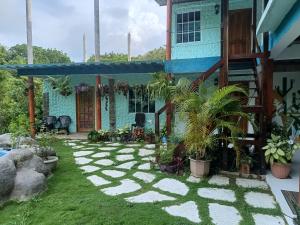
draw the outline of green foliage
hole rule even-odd
[[[174,84],[173,80],[168,79],[168,78],[167,74],[163,72],[158,72],[160,73],[156,73],[153,75],[153,79],[148,83],[147,88],[149,90],[151,99],[155,99],[159,98],[165,100],[165,101],[169,101],[172,97],[172,88],[174,85]]]
[[[168,144],[168,147],[166,149],[162,148],[158,150],[159,163],[164,165],[172,163],[174,160],[174,151],[176,146],[173,144]]]
[[[135,60],[143,61],[148,60],[165,60],[166,58],[166,51],[164,47],[160,47],[160,48],[155,49],[148,52],[143,55],[140,55],[132,59]]]
[[[98,142],[100,139],[100,134],[96,131],[95,130],[90,132],[89,132],[88,136],[88,140],[91,142]]]
[[[271,134],[271,139],[267,139],[267,145],[262,149],[266,150],[265,153],[266,162],[271,164],[271,165],[275,162],[281,163],[284,164],[290,163],[295,152],[295,151],[300,149],[300,145],[295,143],[292,141],[280,136],[277,136],[273,134]]]
[[[21,137],[25,137],[29,135],[29,121],[27,116],[23,114],[19,114],[15,119],[10,122],[9,127],[9,131],[11,134],[12,142],[14,147],[17,147],[19,140]]]
[[[48,77],[48,81],[49,81],[53,89],[58,92],[63,96],[68,96],[72,94],[72,88],[70,84],[70,78],[69,76],[65,76],[63,77],[56,78],[52,77]]]

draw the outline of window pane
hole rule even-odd
[[[195,20],[195,12],[190,12],[189,15],[189,20],[190,22]]]
[[[198,12],[195,12],[195,19],[196,21],[200,21],[200,11],[196,11]]]
[[[150,101],[149,104],[149,113],[155,113],[155,101]]]
[[[182,34],[180,33],[178,34],[177,35],[177,43],[182,43]]]
[[[177,33],[182,33],[183,25],[181,24],[177,24]]]
[[[189,25],[189,32],[194,32],[194,22],[190,22]]]
[[[134,113],[135,111],[135,95],[133,90],[131,89],[129,89],[129,113]]]
[[[184,33],[183,36],[183,42],[188,42],[188,33]]]
[[[136,91],[136,112],[142,112],[141,105],[142,107],[141,100],[142,102],[142,98],[141,93],[142,95],[141,91]]]
[[[183,16],[183,22],[188,22],[188,16],[189,14],[188,13],[184,13]]]
[[[195,31],[200,31],[201,26],[200,22],[195,22]]]
[[[189,42],[194,42],[195,41],[194,38],[194,31],[193,33],[189,33]]]
[[[183,33],[188,32],[188,23],[184,23],[183,26]]]
[[[196,32],[195,35],[195,41],[200,41],[201,39],[201,37],[200,32]]]
[[[182,14],[177,14],[177,23],[182,23]]]
[[[143,90],[142,101],[142,112],[147,113],[148,113],[148,94],[147,90]]]

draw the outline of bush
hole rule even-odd
[[[97,131],[93,130],[95,131],[91,131],[88,135],[88,140],[92,142],[98,142],[100,139],[100,135]]]
[[[29,124],[29,120],[27,116],[23,114],[20,114],[14,121],[13,119],[9,125],[9,132],[13,135],[11,136],[12,140],[13,146],[15,146],[18,144],[20,137],[22,137],[29,136],[29,132],[30,128]]]

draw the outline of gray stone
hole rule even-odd
[[[10,196],[12,200],[23,201],[29,200],[30,199],[34,196],[40,193],[46,189],[46,178],[43,174],[29,169],[24,168],[20,170],[19,170],[16,175],[14,188]]]
[[[28,160],[32,159],[34,154],[33,153],[32,151],[23,149],[17,149],[10,151],[7,156],[7,157],[13,161],[14,161],[16,167],[18,168],[22,167],[23,163]]]
[[[56,152],[51,148],[45,148],[43,149],[38,147],[34,149],[32,148],[30,149],[33,153],[40,157],[56,156]]]
[[[11,160],[6,157],[2,157],[4,158],[0,158],[0,201],[1,203],[1,199],[10,194],[14,186],[14,182],[16,174],[16,169],[14,164],[12,160]]]
[[[31,169],[39,173],[41,173],[47,176],[49,175],[51,171],[48,168],[44,163],[43,159],[35,155],[34,155],[32,159],[28,160],[23,163],[23,167],[21,168]]]
[[[11,134],[9,133],[4,134],[0,135],[0,146],[10,146],[12,145],[11,140]]]

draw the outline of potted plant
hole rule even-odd
[[[291,168],[291,161],[294,154],[296,150],[300,149],[300,145],[295,143],[294,142],[293,140],[289,140],[273,134],[271,134],[271,139],[267,139],[267,144],[263,149],[265,150],[265,154],[266,162],[270,164],[271,166],[272,175],[280,179],[284,179],[287,178],[290,172]]]
[[[160,135],[161,139],[161,142],[164,144],[168,143],[167,142],[167,130],[165,125],[161,131],[161,137]]]
[[[130,138],[130,128],[127,126],[125,126],[125,127],[117,129],[117,140],[123,142],[128,142]]]
[[[150,128],[146,129],[145,130],[145,140],[146,142],[151,144],[155,142],[155,135],[152,129]]]
[[[250,170],[253,163],[253,161],[252,157],[246,154],[244,154],[241,156],[240,165],[240,173],[243,174],[250,174]]]
[[[104,141],[102,142],[106,141],[109,141],[109,132],[106,130],[100,130],[98,131],[99,137],[99,141]]]
[[[167,148],[160,148],[157,152],[156,159],[157,163],[158,161],[159,167],[162,172],[173,173],[179,172],[179,170],[183,168],[183,164],[182,160],[178,157],[175,157],[174,154],[176,146],[172,144],[168,144]]]
[[[96,131],[95,130],[90,132],[89,132],[88,136],[88,140],[91,142],[98,142],[100,138],[100,134]]]

